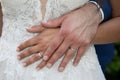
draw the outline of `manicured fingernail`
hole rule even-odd
[[[43,60],[46,60],[44,61],[48,60],[48,56],[43,56]]]
[[[22,58],[19,56],[17,56],[18,60],[20,60]]]
[[[76,63],[72,64],[76,67],[78,64],[79,63]]]
[[[32,28],[30,27],[25,28],[28,30]]]
[[[53,65],[49,63],[45,66],[47,66],[47,68],[51,68],[52,66]]]
[[[26,67],[27,65],[27,63],[23,63],[23,66]]]
[[[18,47],[16,51],[19,52],[20,52],[20,49]]]
[[[35,69],[40,70],[40,68],[38,67]]]
[[[47,21],[45,20],[43,20],[42,23],[47,23]]]
[[[64,71],[64,67],[61,67],[57,70],[60,72]]]

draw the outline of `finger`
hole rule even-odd
[[[85,47],[80,47],[76,56],[74,60],[73,65],[76,66],[79,64],[81,58],[85,52],[88,46],[83,46]]]
[[[37,33],[42,32],[45,28],[39,25],[35,25],[37,26],[33,26],[31,27],[26,29],[27,31],[33,33]]]
[[[35,68],[38,70],[39,70],[45,67],[47,62],[48,61],[44,61],[44,60]]]
[[[69,49],[63,60],[60,65],[58,69],[58,71],[62,72],[62,70],[63,72],[69,62],[73,57],[75,54],[72,50]]]
[[[19,52],[23,50],[28,47],[32,46],[38,43],[38,36],[35,37],[30,39],[22,43],[18,46],[17,51]],[[40,37],[39,40],[40,42]]]
[[[31,47],[27,50],[24,51],[18,55],[18,59],[20,60],[31,55],[41,51],[45,50],[45,46],[37,45],[32,47]]]
[[[48,21],[42,21],[42,23],[41,23],[44,27],[51,28],[55,28],[61,26],[62,21],[64,20],[65,16],[63,16],[58,18],[57,18],[53,20],[46,22]]]
[[[62,43],[63,39],[63,37],[59,37],[59,35],[57,35],[53,40],[50,45],[49,45],[47,50],[46,51],[43,56],[43,60],[45,60],[45,61],[49,59],[51,56],[56,50],[60,45]]]
[[[64,30],[66,29],[62,30],[58,33],[58,34],[53,40],[44,54],[43,57],[44,60],[48,60],[51,56],[62,43],[63,41],[66,42],[64,43],[69,43],[67,44],[72,43],[73,39],[73,35],[71,35],[69,36],[70,31],[68,30]],[[64,41],[64,39],[65,37],[66,40]],[[68,36],[68,37],[67,38],[67,36]]]
[[[39,54],[36,54],[29,59],[24,62],[23,65],[25,67],[26,67],[34,63],[42,58],[42,53],[37,53]]]
[[[62,57],[67,50],[71,43],[67,41],[64,41],[62,44],[52,56],[48,62],[47,63],[47,67],[50,68],[51,68],[60,57]]]

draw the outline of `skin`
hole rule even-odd
[[[102,44],[115,42],[120,41],[120,35],[119,37],[120,31],[120,0],[111,0],[112,10],[112,17],[114,17],[110,20],[100,25],[99,30],[98,28],[97,34],[94,39],[93,42],[95,44]]]
[[[63,60],[62,61],[58,69],[59,71],[63,71],[72,57],[75,55],[74,53],[72,50],[68,49],[70,46],[71,44],[71,46],[76,48],[80,47],[78,51],[78,52],[77,56],[75,56],[74,65],[75,67],[78,64],[81,57],[85,51],[88,47],[90,43],[93,39],[96,33],[98,26],[98,25],[101,21],[101,15],[96,6],[96,5],[95,5],[91,3],[87,4],[83,7],[67,14],[55,20],[53,20],[46,24],[45,22],[42,22],[42,26],[46,26],[50,28],[54,28],[55,31],[58,26],[61,26],[57,35],[51,41],[48,47],[44,54],[44,50],[42,53],[45,57],[47,54],[49,57],[51,59],[47,60],[47,59],[43,61],[45,66],[47,61],[47,66],[48,68],[52,67],[57,60],[62,56],[63,56],[65,52],[67,52],[66,53]],[[26,47],[30,47],[26,45],[28,43],[26,42],[25,42],[21,44],[20,45],[18,48],[18,51],[22,51],[22,50],[26,49]],[[27,53],[23,51],[19,56],[18,54],[18,58],[21,59],[22,57],[20,56],[23,56],[27,54],[32,54],[27,51]],[[32,29],[28,29],[29,31],[29,32],[33,30],[34,32],[33,26]],[[42,67],[39,65],[37,68],[41,69]],[[32,62],[28,61],[31,62],[25,65],[25,66],[34,62],[34,61]],[[22,47],[23,45],[26,46],[25,48],[23,47]],[[52,56],[52,54],[54,51],[55,53]],[[48,55],[48,53],[49,52],[50,55]],[[91,11],[91,13],[88,12]],[[45,33],[43,32],[42,32],[43,34]],[[58,48],[58,50],[55,49]],[[85,23],[88,22],[87,24]],[[85,35],[88,34],[90,35]],[[59,48],[57,47],[60,46]],[[32,40],[31,42],[33,42]],[[26,55],[25,57],[27,57]],[[53,23],[55,24],[52,24]]]
[[[49,45],[51,40],[56,36],[56,33],[58,33],[59,29],[54,29],[56,30],[52,29],[45,29],[44,31],[43,29],[42,33],[40,29],[41,34],[39,34],[36,36],[21,44],[19,48],[21,50],[23,50],[29,46],[31,46],[31,47],[24,51],[20,54],[19,53],[18,59],[20,60],[24,59],[24,58],[29,56],[32,55],[33,55],[32,58],[31,58],[27,60],[22,64],[25,66],[27,66],[37,61],[42,57],[38,55],[40,52],[41,56],[45,50],[46,50]],[[33,32],[35,31],[29,30],[27,31],[32,32]]]
[[[68,22],[74,20],[75,16],[72,16],[72,19],[65,16],[64,18],[64,16],[61,18],[50,21],[46,23],[47,22],[42,22],[42,25],[48,27],[54,27],[53,32],[55,29],[56,33],[50,35],[56,35],[50,39],[47,39],[47,36],[51,36],[49,35],[45,36],[46,40],[49,40],[48,43],[44,44],[48,46],[46,50],[41,52],[43,53],[42,54],[46,56],[50,56],[50,57],[47,61],[46,59],[41,62],[37,67],[38,70],[42,68],[47,64],[48,69],[49,68],[52,67],[57,60],[62,56],[64,55],[64,53],[60,51],[63,51],[66,52],[64,58],[61,63],[58,69],[59,71],[63,71],[67,65],[70,60],[70,59],[74,57],[73,51],[69,50],[61,50],[64,49],[65,49],[67,44],[73,41],[74,41],[73,37],[70,39],[69,36],[70,35],[76,36],[79,32],[78,31],[76,35],[74,33],[74,29],[72,32],[73,27],[70,26],[74,24],[72,24],[68,25],[66,21],[66,25],[70,27],[68,29],[65,25],[65,28],[64,25],[61,25],[61,28],[56,28],[56,26],[60,25],[60,24],[62,20],[62,24],[64,23],[67,18],[68,20]],[[75,59],[74,63],[75,67],[77,63],[78,64],[81,57],[84,53],[84,52],[89,45],[90,43],[97,44],[109,43],[114,42],[120,40],[120,36],[115,36],[119,34],[120,34],[120,17],[120,11],[118,10],[120,7],[119,2],[120,4],[120,1],[118,0],[111,0],[112,7],[113,11],[113,18],[110,20],[104,23],[100,24],[98,30],[97,28],[97,34],[96,32],[92,33],[93,34],[87,33],[86,34],[89,34],[89,35],[89,36],[83,36],[85,33],[85,32],[89,32],[89,31],[93,32],[94,28],[96,28],[96,26],[94,27],[89,27],[94,25],[88,25],[90,26],[85,29],[87,30],[83,30],[83,34],[80,35],[81,38],[87,37],[88,37],[91,35],[93,35],[95,36],[90,37],[89,39],[90,39],[87,43],[82,41],[81,40],[80,47],[81,47],[83,47],[78,50],[78,54]],[[27,43],[27,41],[22,44],[18,47],[19,51],[21,51],[25,49],[30,46],[32,46],[28,44],[31,43],[35,44],[33,40],[27,40],[31,42]],[[65,38],[68,38],[66,42],[69,42],[67,43],[62,43],[58,45],[65,45],[61,48],[59,47],[57,47],[58,49],[56,50],[54,52],[56,53],[53,53],[51,52],[53,52],[52,49],[53,51],[55,47],[57,43],[61,40],[63,40],[64,37],[64,41],[66,40]],[[41,29],[37,27],[35,28],[33,27],[27,30],[30,32],[41,32]],[[78,12],[82,9],[78,9],[78,11],[77,10],[69,14],[67,14],[67,16],[76,15],[75,13],[81,13],[83,12]],[[32,61],[27,61],[30,62],[25,65],[26,66],[27,66],[35,62],[33,58]],[[47,29],[43,30],[41,34],[38,35],[44,35],[46,31],[48,34],[49,28],[47,31],[45,30]],[[47,52],[45,51],[48,51],[50,55],[51,53],[52,53],[53,54],[51,55],[53,56],[46,54]],[[100,19],[99,14],[98,19],[98,25],[100,20]],[[24,52],[19,55],[17,56],[21,57],[21,54],[25,53]],[[70,32],[66,31],[68,30],[72,31]],[[44,39],[44,36],[42,36],[42,39]],[[81,43],[85,45],[83,45],[81,46]],[[91,8],[94,10],[94,7]],[[94,20],[93,18],[92,16],[92,20]],[[79,29],[77,26],[77,30]],[[30,53],[26,53],[24,54],[28,54]],[[83,40],[86,41],[84,38]],[[92,29],[88,29],[90,28],[92,28]],[[82,20],[84,19],[83,17]],[[74,27],[76,26],[75,24]],[[80,28],[82,29],[81,26]],[[69,39],[71,40],[70,42]],[[44,43],[46,42],[41,42]],[[24,46],[26,47],[21,47]],[[57,40],[58,42],[56,42]],[[78,44],[77,42],[76,44]],[[34,47],[33,45],[32,47]],[[72,47],[74,47],[73,45]],[[26,55],[25,57],[27,57]],[[95,20],[96,22],[96,19]],[[59,31],[56,31],[57,30]],[[94,34],[96,33],[95,35]],[[67,37],[66,36],[67,34]],[[62,39],[61,38],[62,36]],[[76,41],[76,38],[75,39]],[[87,38],[86,39],[88,40]],[[76,61],[78,62],[75,62]]]

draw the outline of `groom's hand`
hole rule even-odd
[[[89,45],[93,39],[97,31],[98,26],[101,21],[101,15],[96,6],[96,5],[90,3],[86,5],[80,9],[74,11],[61,17],[54,20],[53,20],[46,22],[42,22],[43,26],[51,28],[55,28],[59,26],[61,26],[61,28],[59,32],[55,38],[54,38],[45,52],[44,56],[43,57],[44,60],[48,60],[47,65],[47,67],[51,68],[60,57],[64,55],[64,54],[68,49],[68,51],[64,58],[59,67],[59,71],[63,71],[73,55],[77,52],[76,56],[74,60],[74,65],[76,66],[79,62],[81,57],[86,50]]]

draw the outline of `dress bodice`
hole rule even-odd
[[[13,37],[14,38],[10,38],[12,42],[13,41],[14,42],[13,40],[19,40],[15,42],[17,42],[19,42],[25,40],[29,38],[28,36],[32,37],[31,36],[31,33],[30,35],[27,31],[26,33],[26,28],[31,26],[34,25],[40,24],[41,20],[43,20],[42,17],[43,17],[42,14],[41,8],[42,10],[42,5],[41,0],[1,0],[2,9],[3,13],[3,19],[5,24],[4,25],[3,38],[4,36],[7,40],[7,37],[5,36],[13,35]],[[79,7],[86,3],[89,0],[74,0],[76,1],[72,0],[47,0],[46,7],[46,12],[44,18],[44,20],[50,20],[58,17]],[[13,39],[15,38],[14,36],[20,36],[24,38],[18,39]],[[17,31],[17,35],[16,33]]]
[[[1,0],[3,10],[4,16],[15,18],[17,17],[28,18],[28,17],[33,19],[36,19],[36,17],[40,19],[41,15],[41,7],[42,5],[40,0]],[[88,1],[89,0],[48,0],[47,2],[46,9],[46,13],[45,17],[47,20],[52,18],[59,17],[59,16],[64,14],[65,13],[69,12],[74,9],[79,7],[84,4],[84,3]]]

